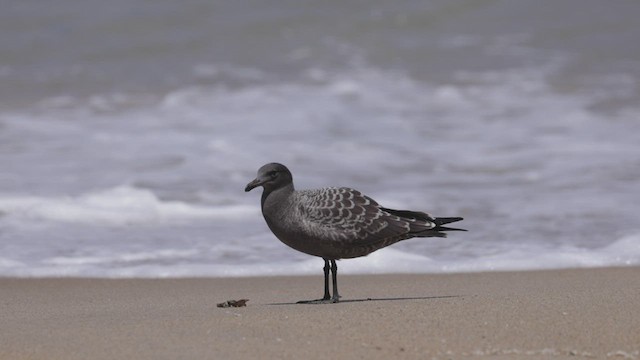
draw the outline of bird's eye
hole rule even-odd
[[[272,178],[275,178],[278,174],[278,172],[276,171],[271,171],[266,174]]]

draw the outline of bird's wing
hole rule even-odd
[[[394,242],[416,236],[419,232],[432,229],[437,225],[425,219],[404,218],[401,214],[393,214],[383,208],[374,200],[351,188],[327,188],[315,190],[309,190],[303,193],[305,197],[304,206],[300,209],[308,223],[308,227],[314,229],[314,233],[331,238],[347,247],[356,246],[368,246],[378,244],[385,246]]]

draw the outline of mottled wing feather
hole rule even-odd
[[[420,232],[433,229],[436,225],[425,218],[406,218],[392,214],[384,208],[380,207],[376,201],[353,189],[347,188],[324,188],[326,189],[310,190],[302,192],[306,200],[301,210],[309,223],[309,228],[313,228],[318,235],[336,240],[334,246],[342,248],[367,247],[374,249],[380,248],[404,239],[419,236]]]

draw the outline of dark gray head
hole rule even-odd
[[[258,186],[263,186],[266,193],[292,184],[292,176],[290,171],[284,165],[277,163],[270,163],[263,166],[258,170],[257,177],[246,186],[245,191],[247,192]]]

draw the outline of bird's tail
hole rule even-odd
[[[468,231],[465,229],[446,227],[442,226],[442,225],[459,221],[463,220],[463,218],[461,217],[443,217],[439,218],[434,218],[433,221],[437,226],[432,230],[441,231]]]
[[[445,231],[467,231],[466,229],[454,228],[442,226],[443,225],[463,220],[463,217],[445,217],[435,218],[426,213],[413,211],[382,208],[382,210],[391,214],[407,219],[418,221],[423,221],[429,223],[435,223],[436,226],[423,231],[419,230],[415,233],[416,236],[433,237],[446,237]]]

